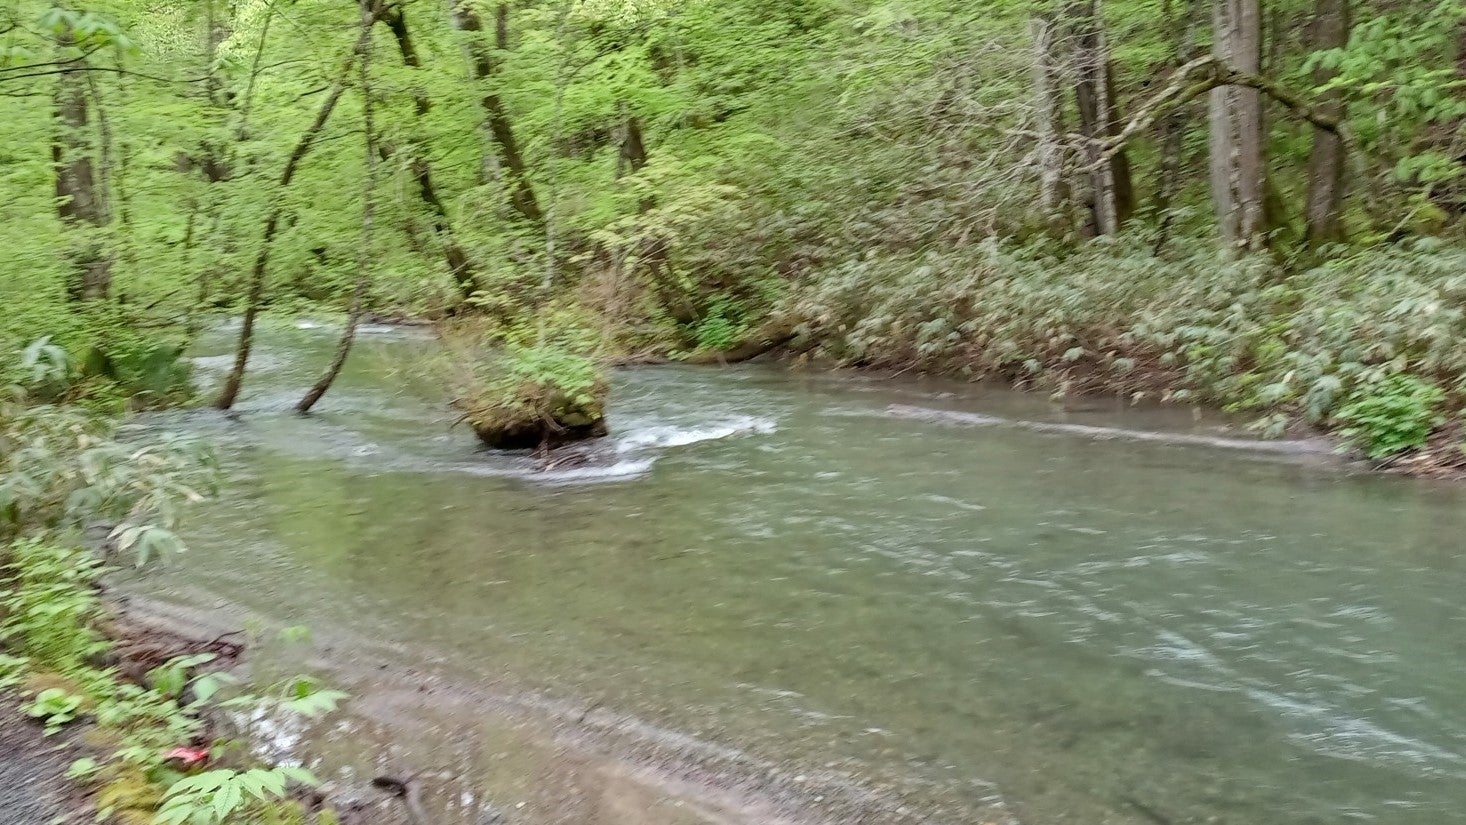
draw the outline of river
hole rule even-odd
[[[528,457],[484,453],[413,359],[433,346],[415,331],[368,326],[347,373],[310,419],[287,412],[326,361],[335,333],[325,328],[272,329],[259,347],[236,420],[206,410],[163,415],[149,425],[192,431],[219,442],[231,480],[224,497],[193,514],[186,554],[125,586],[151,609],[191,620],[313,628],[314,643],[289,664],[317,668],[354,694],[344,713],[324,724],[271,729],[274,743],[333,777],[420,770],[442,822],[569,823],[1086,823],[1442,823],[1466,820],[1466,556],[1466,488],[1361,473],[1311,450],[1252,449],[1215,417],[1108,401],[1060,402],[978,385],[783,370],[771,367],[631,369],[616,375],[610,438],[580,459],[546,469]],[[222,335],[199,353],[200,377],[212,381],[228,360]]]

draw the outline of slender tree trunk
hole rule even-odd
[[[370,79],[371,57],[372,0],[362,0],[361,11],[362,23],[366,36],[359,64],[359,80],[363,111],[366,177],[363,195],[363,209],[356,281],[346,326],[331,363],[324,374],[299,402],[295,410],[302,415],[309,413],[314,406],[327,392],[343,368],[351,351],[363,311],[366,293],[371,277],[371,244],[373,239],[375,195],[377,176],[377,152],[374,138],[373,105]]]
[[[471,298],[478,290],[476,266],[467,251],[458,241],[445,205],[436,191],[431,163],[428,157],[428,144],[421,121],[431,111],[432,103],[426,92],[415,86],[413,94],[416,114],[419,120],[418,133],[412,141],[410,170],[418,189],[419,198],[431,213],[434,233],[442,249],[449,271],[463,298]],[[385,11],[383,19],[395,38],[403,64],[411,69],[420,70],[423,64],[411,36],[404,11],[400,5],[394,5]]]
[[[628,173],[635,174],[644,167],[648,159],[643,132],[638,118],[627,111],[627,107],[624,101],[619,104],[622,121],[622,131],[618,154],[617,177],[619,179]],[[640,208],[644,212],[653,205],[649,198],[643,198]]]
[[[1170,207],[1180,186],[1185,139],[1190,107],[1189,103],[1175,108],[1166,116],[1159,177],[1154,204],[1154,210],[1159,222],[1153,254],[1160,255],[1168,242],[1174,215]],[[1173,45],[1175,52],[1174,67],[1178,68],[1190,58],[1195,49],[1198,18],[1202,7],[1199,0],[1185,0],[1183,19],[1173,22],[1169,0],[1163,6],[1165,15],[1171,25]]]
[[[106,299],[111,293],[113,258],[102,232],[111,221],[105,186],[99,182],[94,164],[94,139],[89,109],[89,84],[85,60],[70,63],[59,73],[54,114],[56,133],[52,147],[58,215],[66,226],[74,230],[76,237],[70,254],[73,270],[67,292],[73,301]],[[62,35],[61,46],[70,46],[72,42],[70,35]]]
[[[670,275],[669,250],[665,236],[656,232],[647,232],[637,244],[634,258],[636,266],[644,268],[657,299],[676,323],[685,325],[695,323],[699,315],[693,302]],[[628,173],[634,175],[644,168],[649,158],[640,121],[635,115],[629,113],[624,102],[621,105],[622,124],[617,167],[617,179]],[[643,215],[656,207],[656,198],[649,194],[642,197],[638,204],[638,212]]]
[[[1114,135],[1120,123],[1101,12],[1100,0],[1082,0],[1070,5],[1069,14],[1073,31],[1073,52],[1076,80],[1075,88],[1080,133],[1084,140],[1087,165],[1091,167],[1089,188],[1094,230],[1099,235],[1114,234],[1134,211],[1134,195],[1127,153],[1122,150],[1105,157],[1102,147],[1103,142]]]
[[[1029,19],[1029,28],[1034,50],[1032,74],[1036,128],[1039,134],[1037,148],[1040,189],[1040,204],[1048,229],[1061,234],[1070,227],[1069,194],[1065,173],[1065,150],[1062,138],[1065,131],[1060,80],[1059,36],[1058,27],[1052,15],[1045,12],[1034,12]]]
[[[466,0],[458,0],[453,11],[455,26],[472,36],[469,48],[474,78],[487,86],[480,100],[487,117],[489,132],[497,146],[511,205],[524,219],[536,224],[543,224],[544,216],[529,180],[527,167],[516,139],[504,100],[492,86],[495,69],[495,53],[508,50],[508,3],[497,5],[494,50],[483,39],[484,25],[474,6]]]
[[[1217,87],[1210,92],[1210,173],[1214,204],[1223,241],[1230,247],[1240,250],[1261,250],[1266,244],[1264,124],[1261,91],[1236,85]],[[1213,48],[1215,56],[1226,65],[1246,73],[1258,74],[1262,51],[1261,34],[1262,13],[1261,0],[1215,0]]]
[[[263,298],[271,249],[283,217],[284,205],[281,198],[277,197],[267,213],[260,243],[251,272],[245,310],[234,363],[214,406],[222,411],[231,409],[240,391],[252,348],[254,324]],[[341,72],[322,102],[315,119],[299,139],[287,161],[279,180],[278,189],[283,193],[293,180],[301,164],[324,128],[347,86],[351,70],[370,38],[372,17],[368,14],[356,44],[347,58]]]
[[[1305,240],[1311,246],[1344,240],[1341,215],[1344,187],[1345,150],[1338,135],[1315,127],[1308,167],[1308,187],[1305,209]],[[1350,25],[1350,0],[1318,0],[1311,35],[1314,50],[1340,48],[1348,44]],[[1341,89],[1326,92],[1318,107],[1321,113],[1340,119],[1344,116],[1344,103]],[[1321,69],[1315,73],[1314,81],[1320,85],[1326,83],[1334,73]]]

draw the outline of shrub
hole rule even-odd
[[[159,551],[179,546],[170,532],[183,506],[213,492],[217,479],[217,465],[211,452],[197,440],[164,436],[149,444],[127,444],[117,439],[112,421],[78,408],[27,405],[18,400],[0,400],[0,540],[28,532],[70,530],[101,520],[115,525],[119,549],[135,552],[140,563]]]
[[[1395,374],[1383,382],[1356,393],[1336,414],[1337,421],[1343,425],[1340,434],[1347,444],[1361,450],[1372,459],[1380,459],[1424,446],[1431,432],[1444,421],[1437,409],[1446,396],[1438,386],[1413,376]]]

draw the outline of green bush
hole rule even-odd
[[[722,351],[732,349],[741,343],[748,332],[748,325],[745,319],[746,314],[738,303],[724,299],[718,299],[713,302],[708,312],[697,324],[694,329],[694,338],[697,349],[711,351]]]
[[[1343,427],[1340,432],[1346,443],[1362,451],[1372,459],[1380,459],[1424,446],[1432,431],[1444,421],[1438,409],[1446,394],[1437,386],[1414,376],[1395,375],[1358,393],[1338,411],[1335,417]]]

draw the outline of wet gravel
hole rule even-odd
[[[0,695],[0,825],[49,825],[53,823],[77,823],[89,821],[85,801],[76,788],[63,774],[76,755],[63,736],[44,737],[40,726],[17,711],[18,700],[12,695]]]

